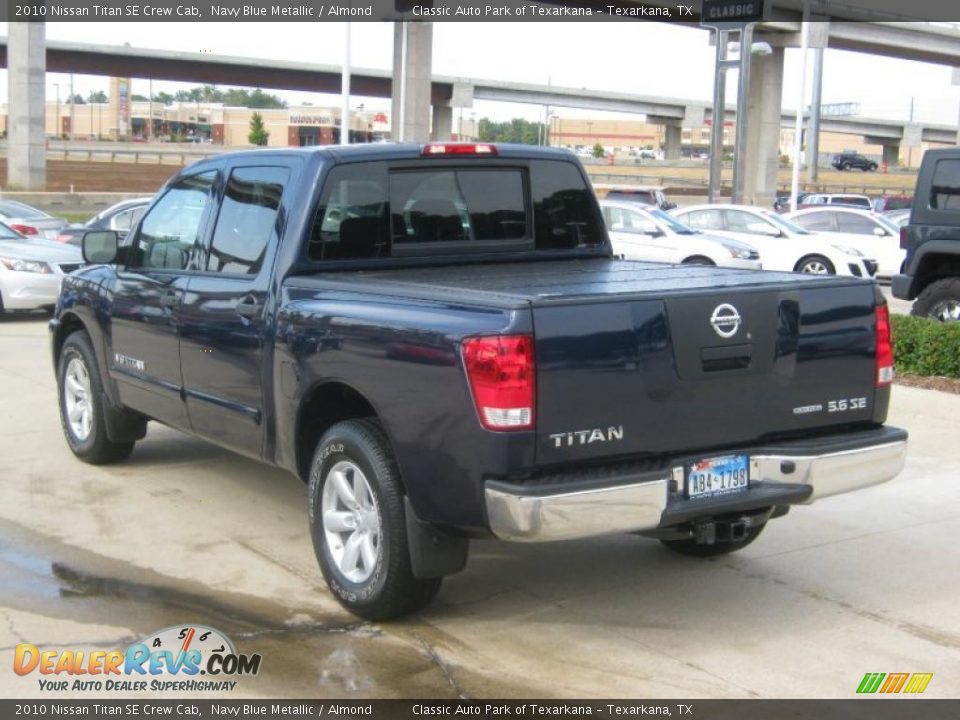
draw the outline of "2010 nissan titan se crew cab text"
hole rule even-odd
[[[308,518],[319,565],[334,596],[351,611],[370,620],[394,617],[423,608],[437,592],[443,577],[463,569],[470,537],[534,543],[626,532],[652,536],[680,554],[707,557],[742,549],[791,506],[887,481],[903,468],[907,433],[885,425],[893,367],[888,309],[875,282],[855,278],[642,263],[614,259],[597,202],[579,161],[564,151],[507,145],[427,144],[246,152],[220,155],[194,164],[171,179],[121,247],[113,232],[87,232],[82,245],[91,266],[66,278],[51,327],[63,430],[74,455],[92,464],[124,460],[154,420],[295,473],[308,484]]]

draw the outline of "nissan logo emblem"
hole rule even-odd
[[[710,323],[717,335],[723,338],[731,338],[738,332],[741,322],[741,317],[737,309],[733,306],[729,304],[721,304],[715,308],[710,318]]]

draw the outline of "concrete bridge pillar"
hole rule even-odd
[[[900,147],[899,143],[889,143],[882,146],[882,162],[886,164],[890,167],[894,167],[899,163],[900,153]]]
[[[430,136],[432,59],[432,22],[395,22],[394,27],[394,53],[392,95],[392,137],[394,141],[420,143],[427,142]]]
[[[433,115],[431,139],[438,141],[448,141],[452,139],[453,131],[453,108],[440,105],[433,105]]]
[[[780,151],[781,107],[783,83],[784,47],[774,47],[769,55],[755,54],[751,59],[751,73],[747,114],[747,128],[748,136],[745,148],[736,148],[736,152],[744,154],[744,202],[770,208],[775,198]],[[762,41],[763,37],[755,37],[754,42]]]
[[[46,68],[45,23],[33,23],[11,22],[8,26],[8,170],[7,187],[27,190],[45,190],[46,180],[45,105],[45,76]]]
[[[678,124],[673,125],[665,124],[664,160],[677,160],[681,158],[682,154],[681,146],[682,144],[682,127]]]

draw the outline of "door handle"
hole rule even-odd
[[[163,307],[169,308],[176,307],[179,303],[179,294],[174,291],[168,291],[161,296],[159,301],[162,308]]]
[[[257,301],[256,296],[248,295],[236,304],[236,312],[239,316],[250,319],[258,317],[263,309],[263,303]]]

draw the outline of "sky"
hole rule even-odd
[[[714,53],[706,30],[652,22],[535,22],[496,23],[440,22],[434,24],[433,71],[437,75],[494,79],[709,101],[712,95]],[[339,65],[343,57],[346,33],[345,23],[47,23],[48,39],[222,54]],[[935,65],[829,49],[825,55],[823,103],[860,102],[862,116],[909,120],[912,98],[915,120],[956,125],[960,116],[960,86],[951,85],[951,68]],[[351,22],[351,61],[354,67],[389,69],[392,63],[392,24],[372,22]],[[477,101],[472,111],[477,117],[538,119],[543,115],[542,107]],[[798,104],[802,63],[799,49],[786,51],[783,106],[792,109]],[[338,97],[296,92],[277,92],[290,104],[339,105]],[[74,77],[75,91],[85,95],[92,90],[108,90],[108,78]],[[67,96],[69,76],[51,73],[47,77],[48,98],[56,97],[55,83],[60,85],[61,98]],[[561,117],[612,116],[608,114],[554,108]],[[353,107],[362,102],[368,108],[388,108],[390,101],[356,98]],[[154,82],[153,91],[173,91],[190,85]],[[148,81],[134,79],[133,93],[147,95]],[[7,100],[6,71],[0,71],[0,99]],[[727,95],[730,101],[736,96],[731,85]],[[0,34],[6,34],[6,25],[0,22]]]

